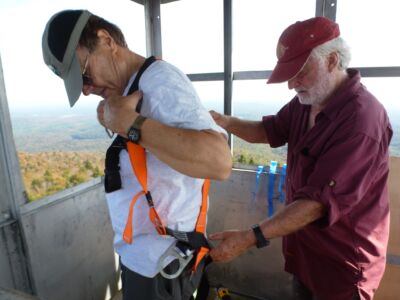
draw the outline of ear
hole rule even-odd
[[[104,29],[99,29],[97,32],[97,36],[99,40],[101,45],[108,47],[110,47],[112,51],[116,51],[117,45],[115,42],[115,41],[108,31]]]
[[[337,52],[333,52],[329,54],[327,60],[328,65],[328,69],[330,72],[332,71],[338,66],[339,62],[339,54]]]

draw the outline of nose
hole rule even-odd
[[[82,88],[82,93],[86,96],[90,95],[93,89],[94,88],[90,85],[84,84]]]

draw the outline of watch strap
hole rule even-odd
[[[134,143],[138,145],[141,138],[141,128],[144,122],[147,118],[139,114],[136,118],[133,123],[128,130],[127,135],[129,140]]]
[[[142,125],[147,118],[139,114],[136,118],[131,126],[132,127],[136,129],[141,129]]]
[[[268,239],[266,239],[262,232],[261,228],[260,228],[259,224],[256,224],[251,227],[255,235],[256,239],[256,247],[258,248],[262,248],[268,246],[270,242]]]

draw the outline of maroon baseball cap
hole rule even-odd
[[[322,44],[339,36],[340,32],[338,24],[327,18],[323,17],[316,17],[303,21],[299,21],[289,26],[280,36],[276,50],[278,61],[267,83],[278,83],[287,81],[295,76],[302,68],[314,48]]]

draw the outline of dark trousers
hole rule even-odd
[[[293,290],[293,299],[296,300],[324,300],[318,298],[314,295],[313,295],[312,291],[307,288],[296,276],[293,276],[292,286]],[[360,297],[357,290],[356,289],[353,296],[350,300],[360,300]]]
[[[123,300],[193,300],[193,294],[199,284],[202,277],[202,269],[198,268],[198,272],[193,274],[190,266],[184,270],[178,278],[172,279],[167,279],[158,274],[153,278],[149,278],[132,271],[120,263],[121,267],[122,290],[123,296]],[[165,268],[167,274],[173,274],[179,267],[178,261],[176,260]]]

